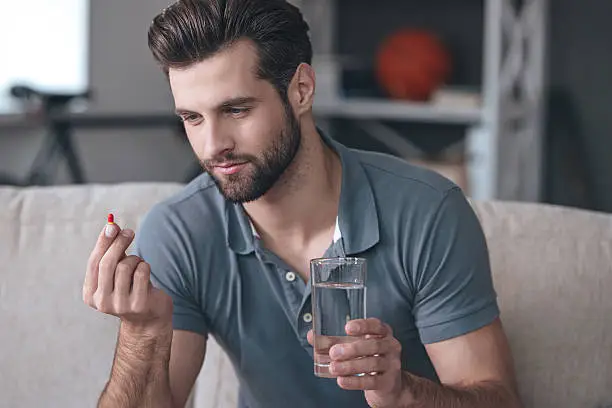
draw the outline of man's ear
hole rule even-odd
[[[293,107],[296,114],[298,116],[311,110],[314,102],[314,98],[316,83],[315,72],[311,65],[303,63],[298,66],[288,89],[288,93],[289,101]]]

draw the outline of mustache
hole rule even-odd
[[[222,156],[218,156],[212,159],[204,160],[201,161],[201,165],[205,168],[210,168],[218,166],[227,166],[242,163],[248,162],[255,161],[255,158],[249,155],[241,155],[232,153],[228,153]]]

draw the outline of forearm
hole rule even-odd
[[[520,408],[521,404],[515,392],[503,384],[496,382],[484,382],[470,386],[443,386],[426,379],[414,376],[404,372],[404,381],[405,395],[402,407],[408,408]]]
[[[142,407],[157,408],[166,408],[174,406],[169,384],[169,364],[172,339],[172,328],[157,331],[153,333],[133,328],[121,323],[116,351],[110,378],[99,400],[98,408],[131,408]]]

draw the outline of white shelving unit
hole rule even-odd
[[[348,118],[360,122],[370,135],[387,145],[401,156],[411,149],[407,140],[379,122],[385,120],[457,124],[468,125],[466,139],[470,196],[475,199],[500,199],[530,201],[540,201],[544,104],[545,62],[548,0],[484,0],[483,33],[484,37],[482,93],[480,106],[459,107],[435,104],[425,104],[366,98],[345,98],[332,86],[335,73],[330,64],[315,64],[317,76],[322,78],[318,85],[319,93],[315,102],[315,114],[322,120],[335,117]],[[290,0],[301,8],[310,25],[316,61],[321,56],[333,55],[333,28],[338,14],[343,11],[337,9],[337,0]]]
[[[358,119],[401,120],[407,120],[445,123],[474,124],[480,122],[482,115],[481,109],[475,108],[458,108],[407,102],[399,102],[387,100],[378,100],[367,98],[340,98],[336,99],[319,99],[314,108],[316,114],[323,116],[333,116]]]

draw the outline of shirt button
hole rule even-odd
[[[312,322],[313,317],[311,313],[305,313],[303,316],[303,318],[304,322],[308,323]]]
[[[295,281],[296,277],[295,273],[291,272],[287,272],[285,276],[287,281],[291,282]]]

